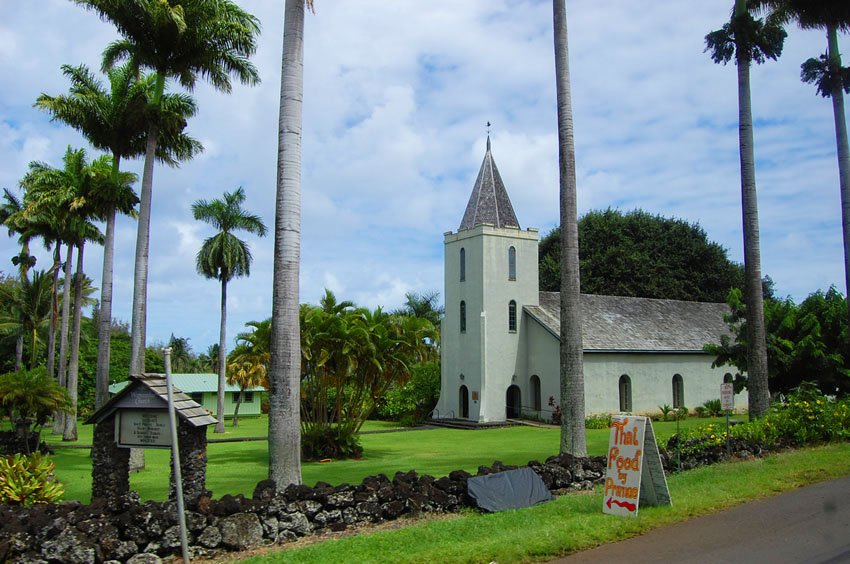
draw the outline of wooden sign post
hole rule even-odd
[[[671,501],[655,437],[650,420],[646,417],[634,416],[612,416],[603,502],[603,512],[617,515],[636,516],[641,503],[648,505],[670,505]]]

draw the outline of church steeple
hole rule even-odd
[[[505,187],[492,156],[490,138],[488,133],[485,155],[476,181],[459,229],[471,229],[480,224],[491,224],[500,228],[510,227],[515,228],[520,227]]]

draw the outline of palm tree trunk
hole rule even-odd
[[[561,310],[560,345],[560,391],[562,407],[560,452],[582,457],[587,455],[585,431],[585,408],[582,340],[577,218],[577,186],[575,164],[575,150],[571,98],[567,24],[565,0],[553,0],[553,11],[557,98],[559,152],[561,251],[561,280],[560,303]]]
[[[222,280],[221,285],[221,307],[220,330],[220,335],[218,356],[219,362],[218,378],[217,401],[217,422],[214,433],[225,433],[224,416],[224,405],[225,383],[226,364],[225,359],[226,329],[226,290],[227,284],[226,280]]]
[[[77,270],[74,280],[74,305],[70,360],[69,365],[67,386],[69,395],[71,399],[71,409],[66,415],[63,436],[63,441],[74,441],[78,440],[77,419],[78,379],[81,324],[81,313],[83,297],[83,281],[84,277],[83,266],[84,246],[86,241],[82,240],[78,246]]]
[[[114,208],[107,214],[105,234],[103,263],[101,287],[101,303],[98,333],[98,346],[96,372],[96,382],[95,409],[98,409],[108,401],[109,393],[108,388],[109,382],[112,306],[113,270],[114,256],[114,235],[116,212]]]
[[[56,326],[58,322],[58,288],[59,266],[61,263],[61,244],[58,240],[55,244],[54,254],[53,275],[51,298],[51,316],[49,326],[47,354],[47,370],[49,378],[54,378],[55,374],[55,348]]]
[[[16,372],[21,370],[22,366],[23,358],[23,345],[24,337],[23,332],[16,337],[15,352],[15,367],[14,369]]]
[[[146,340],[146,308],[148,265],[153,175],[155,156],[158,138],[158,126],[152,123],[148,129],[146,151],[141,190],[135,258],[134,286],[131,329],[131,346],[130,375],[143,374],[145,367],[144,363]]]
[[[831,97],[833,106],[838,160],[844,251],[845,273],[845,285],[846,295],[850,295],[850,148],[848,148],[848,136],[844,105],[843,86],[840,76],[841,60],[838,44],[838,37],[836,25],[828,25],[828,54],[831,82]],[[850,308],[850,300],[848,300],[848,308]],[[850,317],[850,309],[848,309],[848,317]]]
[[[299,286],[301,211],[301,144],[303,89],[303,43],[305,0],[285,0],[285,13],[279,124],[277,193],[276,197],[271,354],[269,374],[270,393],[269,432],[269,477],[281,488],[289,484],[301,484],[300,429],[300,365]]]
[[[71,294],[71,271],[73,259],[73,245],[68,242],[64,273],[62,313],[61,319],[59,364],[57,374],[57,379],[59,386],[67,387],[66,371],[68,350],[67,352]],[[57,413],[54,417],[53,433],[58,434],[63,434],[65,425],[65,413]]]
[[[236,404],[234,414],[232,425],[234,427],[238,427],[239,423],[238,418],[238,413],[245,393],[244,388],[240,387],[239,399]]]
[[[736,48],[738,84],[739,114],[739,137],[745,276],[745,301],[747,313],[747,355],[749,411],[750,418],[758,418],[768,411],[770,402],[768,383],[767,358],[760,259],[760,242],[755,167],[750,85],[750,61],[744,48]],[[736,18],[746,13],[746,0],[736,0]]]

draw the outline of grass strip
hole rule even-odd
[[[377,532],[319,542],[302,548],[285,548],[246,560],[254,564],[276,562],[403,562],[407,563],[458,562],[524,562],[546,560],[607,543],[632,537],[650,530],[814,483],[850,474],[850,444],[842,443],[781,453],[762,459],[722,464],[697,469],[668,477],[673,507],[644,507],[637,518],[624,518],[601,514],[602,496],[600,487],[588,495],[566,495],[546,504],[526,509],[490,514],[467,511],[454,518],[425,520],[397,530]]]

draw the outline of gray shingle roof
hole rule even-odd
[[[702,352],[704,345],[711,342],[719,342],[719,336],[730,332],[722,317],[730,311],[727,304],[582,294],[581,299],[582,315],[583,347],[586,352],[605,351],[638,352]],[[557,337],[560,333],[560,298],[557,292],[539,292],[539,306],[526,306],[522,308]]]
[[[459,229],[471,229],[478,225],[485,224],[491,224],[499,228],[510,227],[518,228],[520,227],[505,187],[492,156],[489,137],[488,136],[486,153],[461,223]]]

